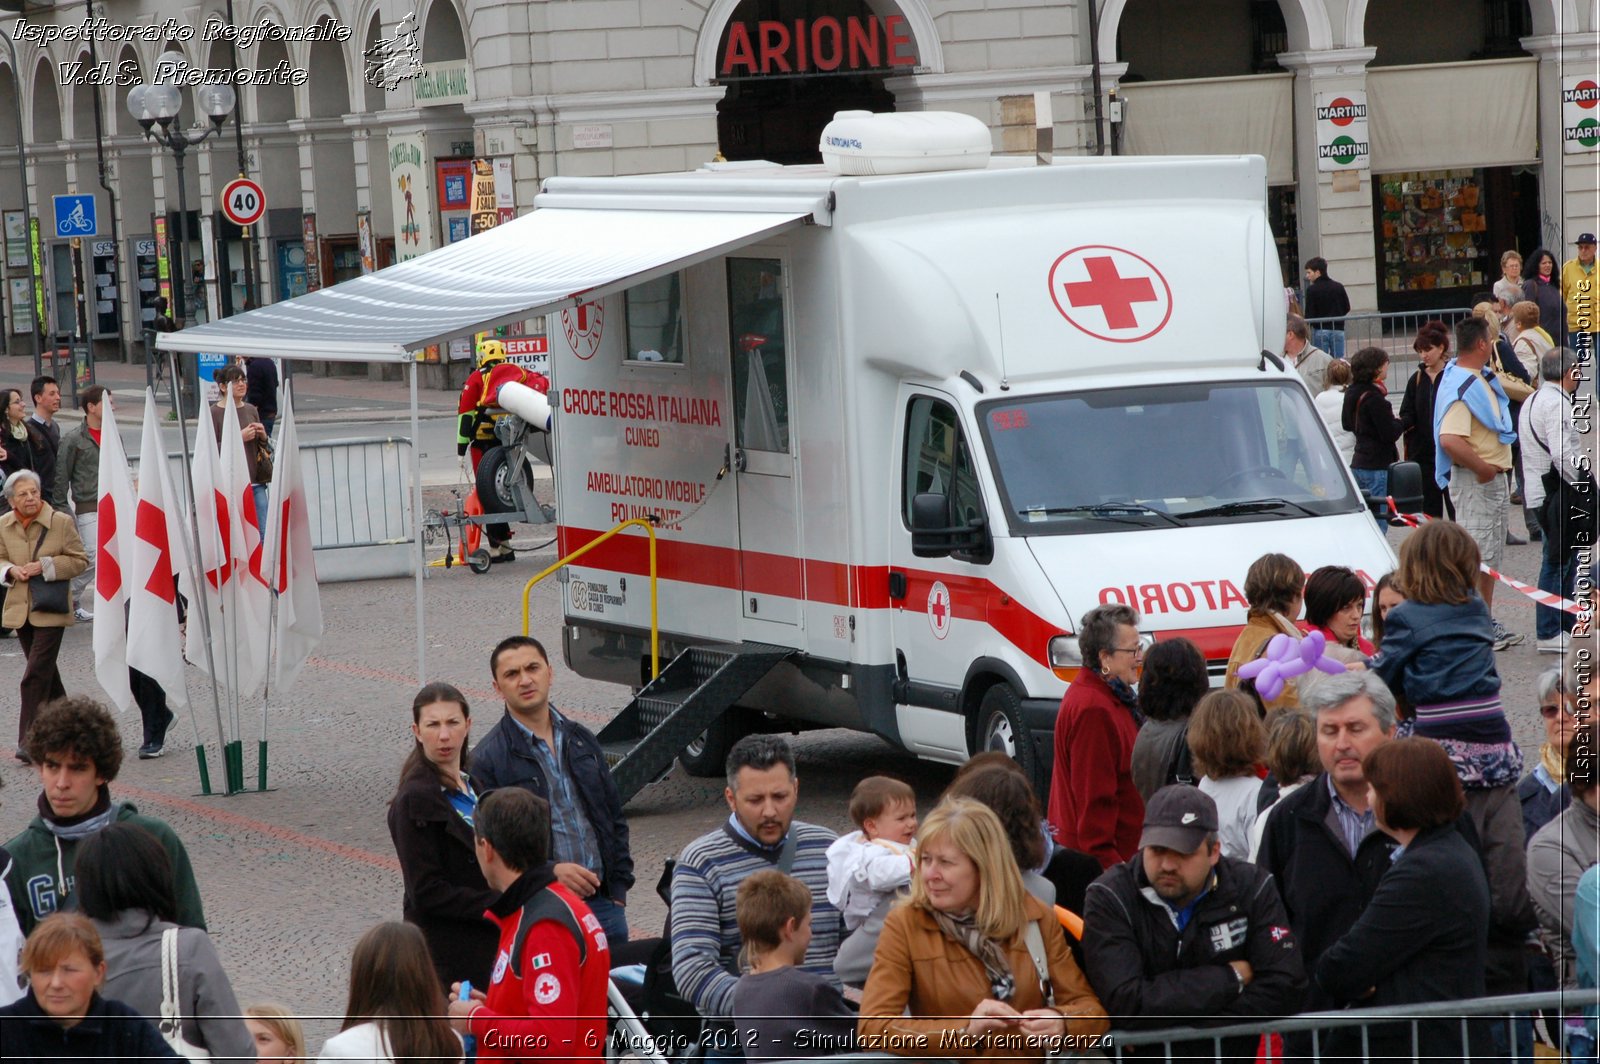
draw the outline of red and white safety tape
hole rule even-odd
[[[1582,617],[1588,617],[1591,611],[1582,604],[1527,584],[1501,573],[1485,564],[1480,564],[1480,569],[1498,581],[1516,590],[1537,603]],[[1393,497],[1386,498],[1390,512],[1399,520],[1413,528],[1421,524],[1436,519],[1427,514],[1408,514],[1399,511]]]

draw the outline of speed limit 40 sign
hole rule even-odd
[[[223,189],[221,207],[223,214],[228,220],[241,227],[253,225],[261,219],[266,209],[264,192],[259,184],[245,177],[239,177],[229,182]]]

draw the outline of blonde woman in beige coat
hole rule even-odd
[[[38,710],[44,703],[66,695],[56,664],[64,630],[74,622],[70,600],[64,612],[48,612],[34,608],[34,591],[43,581],[68,581],[88,568],[88,559],[71,514],[56,511],[43,499],[41,479],[32,470],[19,470],[6,479],[2,491],[12,510],[0,518],[0,587],[5,591],[0,613],[0,625],[15,630],[27,661],[21,680],[17,760],[29,763],[22,744]]]

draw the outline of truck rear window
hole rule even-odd
[[[978,406],[981,427],[1013,534],[1025,535],[1102,532],[1182,525],[1292,519],[1363,510],[1363,503],[1349,483],[1341,461],[1304,390],[1288,380],[1232,383],[1189,383],[1010,398]]]

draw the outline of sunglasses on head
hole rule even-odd
[[[1541,715],[1544,719],[1550,720],[1554,719],[1559,715],[1565,712],[1565,706],[1558,704],[1544,704],[1539,707]]]

